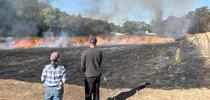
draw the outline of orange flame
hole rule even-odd
[[[42,44],[44,40],[43,38],[36,38],[34,39],[26,39],[15,42],[15,44],[10,47],[12,48],[29,48],[38,46]]]
[[[154,43],[163,43],[172,42],[176,40],[173,38],[163,38],[155,36],[140,36],[136,35],[130,36],[126,35],[118,36],[109,36],[99,35],[98,37],[97,35],[98,43],[96,44],[101,45],[115,45],[132,44],[137,44]],[[58,40],[58,37],[54,37],[56,38],[47,39],[41,38],[25,39],[17,41],[10,47],[12,48],[23,48],[40,47],[52,47],[54,43],[55,45],[56,40]],[[71,37],[66,39],[64,43],[66,43],[65,46],[71,46],[71,45],[75,46],[88,45],[89,43],[89,37],[87,36],[78,36],[76,37]]]
[[[153,43],[164,43],[176,41],[175,40],[174,38],[163,38],[155,36],[134,36],[136,35],[130,36],[109,36],[99,35],[101,36],[97,36],[98,42],[97,44],[100,45],[115,45],[132,44],[136,44]],[[75,45],[88,45],[88,38],[90,37],[86,36],[87,37],[82,36],[84,37],[78,37],[70,38],[72,39],[68,42],[71,42],[68,44]]]

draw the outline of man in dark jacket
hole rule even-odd
[[[97,38],[92,36],[90,36],[89,42],[91,47],[83,51],[81,59],[81,69],[85,74],[85,96],[86,100],[92,100],[92,96],[93,98],[93,100],[99,100],[99,94],[100,80],[102,72],[102,61],[103,55],[101,51],[100,51],[96,48]]]

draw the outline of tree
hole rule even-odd
[[[203,32],[210,31],[210,26],[209,28],[210,22],[210,11],[206,5],[205,7],[197,8],[195,12],[195,17],[197,21],[196,28],[200,31],[198,32]]]
[[[40,13],[40,15],[41,15],[43,20],[42,20],[44,24],[45,24],[48,28],[49,26],[50,32],[52,28],[56,19],[56,9],[54,9],[50,7],[45,7],[47,8],[42,9]]]
[[[136,22],[138,27],[138,31],[145,31],[143,32],[148,31],[149,31],[150,25],[145,23],[146,22],[141,21],[143,22]]]
[[[145,22],[141,21],[126,21],[123,25],[123,27],[121,27],[121,32],[125,33],[134,34],[144,33],[145,31],[149,31],[150,27],[150,24],[146,24]]]
[[[126,21],[123,25],[122,29],[123,27],[122,31],[123,29],[123,33],[126,33],[133,34],[138,31],[138,27],[136,22],[132,21]]]

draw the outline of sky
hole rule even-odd
[[[100,4],[103,6],[100,12],[95,11],[95,13],[88,13],[91,12],[89,11],[94,12],[92,8],[96,8],[98,7],[93,7],[94,5],[93,1],[96,1],[97,3],[97,0],[51,0],[51,5],[54,7],[59,8],[59,9],[68,13],[72,15],[77,15],[81,14],[84,17],[90,17],[90,18],[106,20],[109,22],[112,22],[119,25],[128,20],[140,21],[144,21],[148,23],[151,21],[153,14],[151,14],[151,11],[146,9],[142,9],[139,11],[135,12],[135,10],[132,11],[128,13],[128,11],[126,14],[126,10],[124,13],[119,13],[115,14],[108,18],[104,18],[104,16],[110,16],[110,12],[109,15],[105,15],[108,14],[105,12],[109,12],[110,8],[106,8],[106,4]],[[163,12],[163,19],[168,17],[170,15],[174,15],[179,17],[184,15],[186,12],[195,10],[197,8],[204,6],[209,6],[210,9],[210,0],[184,0],[187,1],[194,1],[190,3],[185,3],[179,8],[179,3],[177,3],[177,5],[173,6],[168,6],[166,5]],[[177,2],[182,2],[182,0],[170,0],[174,2],[174,3]],[[123,9],[119,11],[123,11],[126,9],[132,9],[132,7],[126,8],[125,6],[125,9]],[[101,13],[101,12],[104,14],[100,14],[96,15],[97,13]],[[106,3],[106,0],[104,0],[103,3]],[[180,10],[173,10],[175,9],[179,9]],[[183,9],[185,11],[180,11]],[[127,0],[123,0],[125,1]],[[134,2],[133,4],[135,4]],[[130,5],[132,6],[132,4]],[[141,4],[140,6],[142,6]],[[180,3],[181,4],[183,3]],[[95,15],[97,16],[94,16]]]

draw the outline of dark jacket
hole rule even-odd
[[[88,77],[93,77],[100,76],[102,72],[102,65],[101,67],[102,63],[103,55],[101,51],[100,51],[96,48],[90,48],[86,49],[85,51],[83,51],[81,59],[81,69],[84,73],[85,71],[85,76]]]

